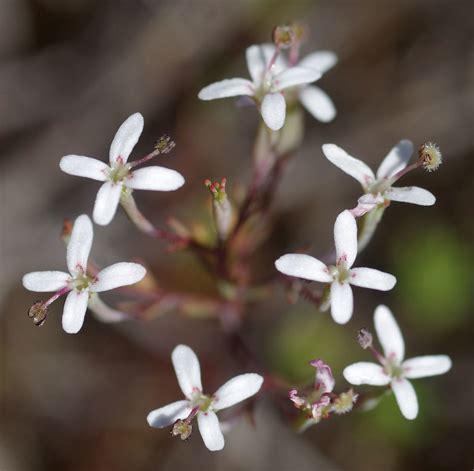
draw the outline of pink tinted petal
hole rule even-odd
[[[88,291],[83,291],[79,292],[73,289],[68,295],[65,302],[62,319],[62,325],[65,332],[72,334],[78,333],[83,324],[88,302],[89,295]]]
[[[128,315],[121,311],[112,308],[103,302],[96,293],[91,293],[89,299],[88,306],[89,310],[93,313],[95,318],[102,322],[107,323],[114,323],[129,319],[131,318]]]
[[[191,412],[192,409],[189,406],[189,401],[185,400],[180,400],[182,401],[177,401],[152,411],[147,415],[147,421],[150,426],[156,428],[162,428],[167,427],[173,424],[176,420],[183,419],[187,418]]]
[[[350,276],[349,283],[355,286],[385,291],[390,290],[395,286],[397,279],[392,275],[375,269],[367,268],[354,268],[350,270]]]
[[[62,157],[59,164],[62,171],[68,174],[76,176],[84,177],[100,181],[105,181],[107,178],[108,165],[96,159],[83,156],[73,155],[69,155]]]
[[[353,264],[357,255],[357,248],[358,244],[357,239],[357,226],[355,218],[349,210],[345,210],[339,214],[336,220],[334,228],[335,250],[336,248],[337,263],[345,262],[346,267],[350,268]]]
[[[139,113],[135,113],[125,120],[118,130],[111,144],[109,155],[110,163],[113,164],[119,161],[125,163],[136,144],[143,130],[144,122],[143,116]]]
[[[318,87],[309,85],[301,88],[299,92],[299,99],[303,105],[313,117],[322,122],[330,122],[335,118],[336,114],[335,106],[329,96],[322,90]]]
[[[213,409],[216,411],[230,407],[256,394],[260,389],[263,382],[263,377],[257,374],[249,373],[237,376],[228,381],[214,393]]]
[[[369,184],[375,180],[375,177],[371,169],[362,161],[351,156],[341,148],[333,144],[324,144],[322,147],[323,152],[328,160],[347,174],[351,176],[360,182],[365,190]]]
[[[67,286],[68,283],[71,278],[68,273],[57,271],[41,271],[37,272],[32,272],[24,275],[22,279],[23,286],[30,291],[41,292],[47,292],[56,291]]]
[[[337,55],[330,51],[319,51],[310,54],[304,57],[297,65],[301,67],[306,67],[318,70],[319,72],[324,73],[331,68],[337,63]]]
[[[277,270],[284,274],[313,281],[326,282],[330,282],[332,278],[328,271],[327,266],[322,262],[315,258],[305,254],[286,254],[279,258],[275,263]]]
[[[418,414],[418,403],[416,393],[412,385],[408,380],[404,379],[394,379],[391,384],[391,387],[394,393],[399,407],[404,417],[409,420],[412,420],[416,418]]]
[[[392,313],[389,308],[383,305],[379,305],[376,309],[374,315],[374,319],[375,329],[380,343],[384,351],[385,358],[393,357],[400,362],[404,359],[404,350],[405,349],[403,337],[399,327]]]
[[[261,111],[262,117],[266,125],[271,129],[276,131],[283,127],[285,119],[286,113],[286,103],[284,98],[281,93],[269,93],[264,96],[261,106]]]
[[[449,356],[445,355],[427,355],[406,360],[402,365],[405,377],[412,379],[432,376],[444,374],[451,369],[452,362]]]
[[[194,392],[198,391],[202,392],[201,374],[199,361],[195,353],[190,347],[183,345],[177,345],[172,353],[172,362],[174,367],[178,382],[183,393],[188,399],[192,398]]]
[[[96,281],[90,286],[90,290],[94,292],[100,292],[110,290],[119,287],[134,284],[141,280],[146,275],[146,270],[141,264],[126,262],[119,262],[103,269],[96,276]]]
[[[332,392],[335,385],[335,380],[333,376],[331,368],[321,360],[319,359],[310,362],[310,365],[316,368],[315,383],[315,387],[319,392],[323,393],[327,393]]]
[[[353,310],[353,295],[351,287],[348,283],[341,283],[336,281],[331,284],[330,296],[331,298],[331,314],[335,322],[339,324],[346,324],[352,316]]]
[[[121,184],[117,184],[110,182],[105,182],[100,188],[97,194],[93,212],[93,219],[96,224],[101,225],[106,225],[110,223],[116,212],[119,202],[122,189],[123,188]]]
[[[254,88],[251,81],[241,78],[234,78],[232,79],[226,79],[209,85],[203,88],[198,94],[198,98],[206,101],[216,99],[238,96],[254,96]]]
[[[424,189],[417,187],[411,186],[413,187],[392,187],[383,194],[389,200],[408,203],[425,206],[429,206],[434,205],[436,201],[436,197],[430,192]]]
[[[413,153],[413,143],[409,140],[401,140],[387,155],[382,162],[377,171],[377,179],[388,178],[405,168]]]
[[[201,435],[205,445],[211,451],[218,451],[223,449],[225,443],[224,439],[217,416],[213,411],[209,410],[206,412],[199,412],[197,417],[199,429]]]
[[[67,247],[67,265],[71,275],[79,272],[86,273],[88,258],[91,248],[93,239],[93,228],[90,218],[86,215],[81,215],[75,220],[70,238]]]
[[[377,386],[383,386],[390,383],[391,379],[384,371],[382,366],[378,364],[369,362],[359,362],[348,366],[344,369],[343,374],[344,378],[351,384],[356,385],[360,385],[365,384]]]
[[[321,73],[316,70],[297,66],[286,69],[274,77],[274,84],[277,90],[280,91],[286,88],[293,87],[293,86],[311,83],[317,80],[321,77]]]
[[[144,190],[167,191],[172,191],[178,189],[184,184],[184,180],[183,176],[174,170],[158,166],[151,166],[133,171],[130,178],[126,180],[125,185],[130,188]]]

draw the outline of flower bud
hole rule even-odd
[[[36,301],[30,308],[28,312],[28,317],[33,318],[33,323],[37,326],[41,326],[45,323],[49,309],[42,301]]]
[[[366,349],[372,346],[373,341],[373,337],[370,331],[366,328],[363,328],[358,331],[357,338],[359,345],[364,349]]]
[[[285,25],[280,25],[275,27],[272,32],[272,39],[275,45],[280,48],[285,49],[289,48],[300,42],[303,36],[304,30],[302,26],[296,23],[289,23]]]
[[[218,235],[221,240],[226,240],[232,228],[234,219],[234,214],[233,209],[227,197],[225,188],[226,184],[226,178],[222,178],[221,183],[217,182],[212,183],[209,179],[205,180],[204,184],[210,191],[212,198],[214,220],[217,229]]]
[[[419,160],[421,161],[423,168],[429,172],[434,171],[438,169],[442,162],[442,155],[438,146],[435,143],[429,142],[421,145],[418,152]]]
[[[186,440],[191,436],[192,432],[192,424],[186,420],[184,420],[178,419],[174,424],[171,433],[174,436],[180,436],[181,440]]]

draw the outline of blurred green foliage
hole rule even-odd
[[[404,232],[400,231],[393,241],[393,257],[398,283],[396,291],[405,306],[417,315],[411,316],[410,321],[426,329],[436,332],[449,328],[455,328],[461,325],[469,314],[469,306],[473,281],[471,265],[474,260],[473,253],[461,239],[455,229],[448,226],[439,226],[435,225],[414,231],[411,227]]]

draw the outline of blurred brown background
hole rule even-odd
[[[470,442],[474,433],[472,346],[473,179],[474,7],[470,0],[343,1],[237,0],[0,0],[0,127],[1,215],[1,364],[0,470],[177,470],[193,468],[223,470],[404,470],[471,469],[474,465]],[[186,444],[146,425],[147,412],[180,396],[168,356],[176,343],[188,343],[202,359],[205,388],[211,391],[242,369],[227,350],[216,321],[189,320],[173,312],[148,324],[130,321],[117,326],[101,325],[88,314],[84,329],[74,337],[60,330],[61,301],[55,304],[44,328],[35,328],[25,313],[37,296],[21,288],[20,277],[27,271],[64,268],[64,249],[58,235],[63,218],[91,212],[98,183],[61,174],[57,162],[68,152],[105,159],[115,130],[127,116],[138,110],[145,116],[145,130],[133,156],[144,156],[158,136],[168,131],[177,142],[176,150],[161,161],[184,174],[188,184],[175,194],[138,192],[138,204],[158,224],[172,214],[187,222],[210,219],[203,179],[228,176],[230,186],[248,181],[251,162],[250,151],[257,121],[254,108],[236,108],[231,100],[200,102],[195,95],[205,85],[226,77],[247,76],[244,55],[247,45],[268,41],[272,26],[293,19],[305,22],[309,33],[302,54],[321,49],[335,50],[341,61],[319,83],[335,102],[339,114],[332,124],[320,124],[307,115],[305,143],[289,168],[274,205],[275,237],[255,256],[263,271],[271,272],[274,258],[303,245],[316,257],[330,248],[334,217],[359,197],[359,185],[324,159],[319,146],[332,141],[375,167],[400,138],[409,138],[418,145],[430,139],[440,144],[445,163],[437,173],[410,175],[403,183],[419,185],[435,193],[439,202],[431,209],[395,203],[388,211],[370,247],[359,258],[360,266],[373,266],[397,275],[399,283],[391,293],[356,292],[356,313],[346,328],[339,326],[304,302],[286,306],[282,292],[274,303],[257,306],[245,325],[245,336],[269,368],[296,382],[312,377],[307,361],[320,356],[333,367],[340,389],[347,387],[340,373],[349,362],[370,359],[354,342],[355,331],[363,325],[371,326],[374,307],[383,302],[393,309],[406,336],[407,356],[443,352],[453,356],[454,368],[444,377],[415,381],[421,412],[416,422],[404,421],[390,396],[373,412],[331,418],[301,435],[294,434],[269,399],[258,402],[255,431],[245,420],[229,433],[223,453],[208,453],[196,432]],[[166,254],[164,246],[137,233],[120,212],[109,227],[97,229],[92,255],[103,265],[136,257],[147,260],[163,287],[209,293],[213,284],[190,256]]]

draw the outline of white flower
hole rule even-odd
[[[64,172],[72,175],[84,177],[104,182],[97,194],[93,214],[94,223],[101,225],[106,225],[110,223],[116,211],[122,192],[129,191],[134,189],[164,191],[171,191],[180,188],[184,183],[184,178],[176,171],[159,166],[152,166],[132,171],[132,164],[127,164],[127,160],[142,133],[144,122],[141,113],[134,113],[119,128],[111,144],[109,156],[109,165],[99,160],[88,157],[76,155],[68,155],[63,157],[60,162],[60,167]]]
[[[99,299],[97,293],[138,282],[145,276],[146,270],[140,264],[123,262],[114,264],[101,270],[94,278],[87,274],[87,263],[93,239],[93,229],[91,221],[87,215],[81,215],[75,221],[67,248],[67,265],[69,273],[58,271],[45,271],[29,273],[23,276],[23,286],[30,291],[43,292],[57,292],[50,299],[43,304],[45,308],[61,295],[68,293],[64,307],[62,321],[63,329],[68,333],[76,333],[81,329],[89,301],[94,310],[102,320],[109,321],[119,320],[120,313],[109,308]]]
[[[353,297],[351,285],[385,291],[393,288],[397,280],[393,275],[369,268],[351,268],[357,255],[357,227],[355,219],[350,211],[346,210],[337,216],[334,228],[334,234],[336,254],[336,266],[327,266],[319,260],[306,254],[288,254],[281,257],[275,262],[276,268],[286,275],[330,284],[330,300],[332,317],[338,324],[346,324],[352,316],[353,308]]]
[[[366,362],[361,362],[350,365],[344,369],[343,374],[346,380],[353,385],[366,384],[380,386],[390,385],[395,395],[399,407],[404,417],[411,420],[416,418],[418,411],[418,402],[414,388],[408,379],[413,379],[443,374],[450,370],[452,363],[450,358],[445,355],[432,355],[417,357],[403,361],[405,347],[401,332],[392,313],[386,306],[381,305],[375,310],[374,322],[377,335],[384,351],[384,355],[377,354],[380,364]]]
[[[172,351],[172,360],[180,388],[187,399],[175,402],[150,412],[147,417],[148,425],[158,428],[163,428],[169,426],[179,420],[187,419],[188,425],[196,414],[198,425],[204,443],[209,450],[214,451],[221,450],[224,446],[224,438],[219,423],[216,412],[234,405],[256,394],[260,389],[264,379],[259,375],[252,373],[239,375],[228,381],[212,395],[204,395],[202,387],[199,359],[190,347],[183,345],[179,345]]]
[[[286,103],[282,91],[291,87],[312,83],[321,77],[321,72],[313,68],[301,66],[288,66],[280,54],[275,57],[275,46],[268,44],[250,46],[246,51],[247,66],[252,80],[237,78],[228,79],[214,83],[202,89],[197,96],[202,100],[210,100],[238,96],[246,96],[253,97],[259,107],[264,122],[271,130],[278,130],[283,127],[286,114]],[[306,100],[311,102],[311,97]]]
[[[401,140],[387,155],[379,166],[376,176],[364,162],[351,156],[341,148],[333,144],[324,144],[321,149],[329,161],[360,182],[365,193],[359,200],[359,205],[356,212],[356,216],[360,216],[386,201],[396,201],[428,206],[433,205],[436,200],[433,194],[426,190],[415,186],[405,187],[396,187],[392,186],[405,172],[409,160],[413,152],[413,143],[408,140]]]

